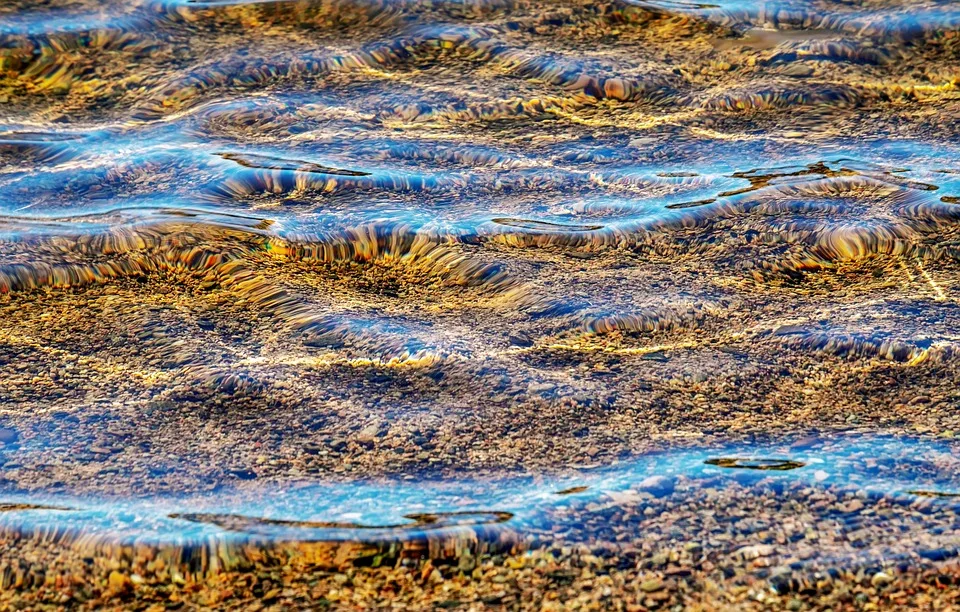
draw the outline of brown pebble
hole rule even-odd
[[[109,574],[108,581],[110,589],[116,592],[123,592],[132,588],[133,584],[129,576],[118,571],[114,570]]]

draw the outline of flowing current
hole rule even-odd
[[[580,587],[584,576],[562,565],[599,557],[630,577],[612,597],[634,597],[643,607],[772,601],[825,592],[824,582],[845,581],[890,594],[898,577],[945,573],[959,553],[960,423],[960,4],[945,0],[713,0],[708,3],[649,0],[7,0],[0,5],[0,579],[3,590],[94,602],[102,595],[292,567],[331,576],[411,567],[429,584],[474,576],[485,559],[514,570],[549,552],[555,588]],[[107,586],[63,590],[73,562]],[[488,605],[541,604],[498,583]],[[295,596],[260,586],[255,596],[294,605]],[[322,595],[327,606],[347,601],[339,584]]]

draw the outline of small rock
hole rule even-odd
[[[796,325],[783,325],[774,330],[773,335],[775,336],[779,336],[802,335],[808,333],[808,330],[803,327]]]
[[[264,594],[262,600],[264,603],[268,603],[278,598],[281,592],[280,588],[274,588]]]
[[[362,429],[357,433],[357,438],[361,440],[370,439],[374,439],[378,436],[380,428],[379,422],[374,422],[369,424]]]
[[[528,390],[531,393],[542,393],[551,391],[555,389],[556,385],[551,383],[533,383],[529,385]]]
[[[674,480],[661,475],[648,477],[642,481],[637,486],[638,489],[651,493],[658,497],[662,497],[671,494],[674,489]]]
[[[871,584],[875,587],[879,588],[888,585],[894,581],[894,577],[882,571],[875,573],[871,580]]]
[[[785,69],[783,75],[799,78],[809,77],[814,74],[814,70],[811,66],[803,64],[793,64]]]
[[[735,552],[735,554],[747,560],[751,560],[772,555],[775,551],[774,547],[770,545],[761,544],[742,547]]]
[[[108,580],[109,588],[117,592],[125,592],[133,586],[132,582],[128,576],[118,571],[112,571],[109,575]]]
[[[508,336],[508,340],[511,345],[521,347],[528,347],[533,346],[534,342],[530,337],[522,333],[518,332]]]
[[[646,593],[651,593],[660,590],[664,588],[664,583],[659,579],[655,578],[653,579],[645,580],[639,585],[640,590]]]

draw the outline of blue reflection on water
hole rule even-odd
[[[84,534],[109,536],[111,540],[158,544],[180,544],[211,540],[345,541],[413,538],[450,528],[502,526],[522,533],[526,528],[551,529],[568,520],[575,528],[596,501],[643,505],[643,493],[682,503],[703,488],[756,487],[789,495],[791,485],[862,492],[867,497],[897,496],[925,500],[948,509],[958,505],[952,495],[960,493],[960,464],[948,442],[869,435],[840,435],[784,444],[755,444],[672,450],[601,468],[586,466],[579,473],[550,477],[427,480],[361,481],[330,482],[300,486],[244,488],[194,496],[127,499],[95,499],[65,495],[4,495],[2,504],[24,504],[38,507],[22,509],[9,505],[0,515],[0,525],[9,530],[35,532],[75,530]],[[722,467],[712,464],[725,459],[740,467]],[[580,537],[591,537],[589,528]]]

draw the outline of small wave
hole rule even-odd
[[[603,229],[603,225],[585,225],[565,224],[548,222],[531,220],[506,218],[494,218],[491,222],[501,225],[526,230],[544,232],[579,232],[594,231]]]

